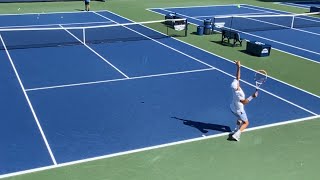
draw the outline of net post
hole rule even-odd
[[[294,28],[294,22],[295,16],[294,15],[292,16],[291,27],[290,26],[291,29]]]
[[[231,20],[229,30],[232,30],[232,28],[234,16],[231,16]]]
[[[215,24],[216,18],[215,20],[216,17],[214,15],[211,22],[212,26],[212,35],[214,33],[215,29]]]
[[[81,29],[83,30],[83,43],[86,44],[86,37],[85,28]]]
[[[185,20],[185,37],[187,37],[188,27],[188,22],[186,18]]]

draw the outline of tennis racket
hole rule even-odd
[[[267,72],[264,70],[259,70],[257,71],[256,72],[254,78],[254,80],[256,84],[256,90],[259,90],[260,86],[264,83],[266,82],[267,78]]]

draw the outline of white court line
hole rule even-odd
[[[98,53],[82,41],[68,30],[66,29],[62,26],[59,26],[62,28],[68,33],[80,42],[95,54],[108,64],[116,70],[121,74],[127,78],[129,78],[129,76],[128,76],[115,66],[111,63]]]
[[[276,4],[286,6],[298,8],[310,9],[309,8],[308,6],[303,6],[295,4],[289,3],[276,2],[273,4]]]
[[[44,15],[59,14],[71,14],[75,13],[73,14],[82,13],[89,13],[85,11],[69,11],[67,12],[46,12],[32,13],[28,13],[12,14],[0,14],[0,18],[2,16],[17,16],[32,15]],[[98,10],[100,11],[95,11],[98,12],[103,12],[106,10]],[[91,11],[88,12],[91,13]]]
[[[238,16],[241,15],[239,16],[254,15],[264,15],[267,13],[263,12],[265,13],[250,13],[236,14],[225,14],[222,16]],[[216,15],[205,15],[203,16],[192,16],[195,18],[212,17],[218,16]],[[269,13],[266,14],[276,14],[271,12]]]
[[[230,135],[228,134],[230,133],[226,132],[225,133],[221,133],[207,136],[203,136],[195,138],[184,140],[169,143],[163,144],[137,149],[111,154],[89,158],[84,159],[65,163],[62,163],[55,166],[47,166],[18,172],[1,175],[0,174],[0,179],[5,178],[21,175],[27,174],[34,173],[47,170],[51,170],[64,167],[81,164],[94,161],[100,160],[104,160],[110,158],[126,155],[142,152],[158,149],[163,148],[189,143],[212,139]],[[265,125],[249,128],[248,128],[243,132],[245,133],[258,130],[263,129],[291,124],[295,123],[308,121],[313,120],[317,118],[320,118],[319,114],[318,116],[312,116],[298,119],[294,119],[286,121],[271,124]]]
[[[204,69],[199,69],[195,70],[183,71],[168,73],[155,74],[142,76],[138,76],[126,78],[114,79],[109,80],[95,81],[79,83],[69,84],[54,86],[49,86],[45,87],[35,88],[26,89],[27,93],[29,91],[34,91],[43,90],[60,88],[71,87],[87,85],[93,84],[97,84],[104,83],[121,81],[128,80],[142,79],[156,77],[160,77],[172,75],[185,74],[193,73],[197,72],[201,72],[206,71],[215,70],[215,68],[208,68]]]
[[[18,26],[0,26],[0,32],[1,30],[1,29],[6,28],[6,29],[9,28],[26,28],[31,27],[29,28],[38,27],[52,26],[67,25],[84,25],[97,24],[114,23],[111,21],[106,21],[104,22],[99,21],[95,22],[91,22],[77,23],[73,23],[57,24],[50,24],[38,25],[34,25]]]
[[[39,120],[35,112],[31,102],[26,92],[23,84],[17,71],[10,54],[3,39],[1,35],[0,34],[0,38],[4,48],[8,57],[12,67],[14,71],[21,88],[26,99],[33,116],[35,120],[42,137],[52,161],[54,165],[57,165],[57,163],[53,153],[46,137]]]
[[[282,13],[277,12],[273,12],[269,10],[264,10],[252,7],[249,5],[245,5],[247,6],[242,6],[242,8],[252,9],[252,10],[268,13],[280,14]],[[294,14],[291,12],[285,12],[285,14]],[[259,8],[263,8],[263,9],[265,8],[261,7]],[[273,10],[276,11],[278,10]]]
[[[13,14],[0,14],[0,18],[2,16],[22,16],[27,15],[25,16],[30,15],[43,15],[58,14],[63,14],[78,13],[88,13],[84,11],[75,11],[73,12],[45,12],[33,13],[29,13]]]
[[[187,6],[171,7],[164,7],[162,8],[169,9],[179,9],[192,8],[196,8],[211,7],[216,7],[229,6],[233,6],[237,7],[239,5],[247,5],[245,4],[226,4],[224,5],[208,5],[192,6]],[[161,8],[147,8],[151,10],[154,9],[163,9]]]
[[[286,82],[280,80],[273,77],[268,77],[270,78],[281,83],[291,87],[295,89],[299,90],[315,97],[320,99],[320,96],[314,94],[303,89],[297,87],[293,85]],[[205,52],[213,55],[230,62],[233,63],[235,63],[234,62],[226,58],[213,53],[198,47],[194,45],[183,41],[178,39],[174,38],[175,40],[188,45]],[[308,58],[293,54],[276,48],[272,48],[274,49],[278,51],[279,51],[295,56],[312,61],[315,61]],[[255,70],[245,66],[241,66],[252,71],[256,71]],[[150,11],[159,14],[163,16],[164,14],[155,11],[149,10]],[[199,24],[190,23],[196,26]],[[195,19],[195,20],[200,21],[199,19]],[[185,17],[187,17],[186,15]]]

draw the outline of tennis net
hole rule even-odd
[[[237,16],[217,16],[212,19],[214,25],[219,23],[219,25],[224,24],[224,28],[228,28],[241,31],[247,32],[258,31],[275,30],[286,29],[297,28],[316,27],[320,27],[320,18],[314,17],[314,15],[319,15],[320,13],[316,11],[316,13],[292,14],[286,14],[264,15],[259,15]]]
[[[80,45],[96,43],[111,43],[133,41],[150,40],[171,37],[182,37],[187,36],[188,23],[186,19],[169,19],[167,20],[151,21],[120,24],[102,24],[87,26],[82,26],[78,24],[76,28],[74,25],[58,25],[46,27],[28,28],[21,27],[15,28],[0,28],[0,34],[3,40],[3,43],[0,42],[0,49],[16,49],[35,48],[59,46],[74,45]]]

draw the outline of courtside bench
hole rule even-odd
[[[233,30],[222,28],[224,29],[221,29],[222,36],[221,43],[221,44],[225,43],[225,39],[230,45],[230,41],[232,38],[233,42],[232,45],[235,46],[238,42],[241,47],[242,45],[242,41],[245,40],[241,38],[239,33]]]

